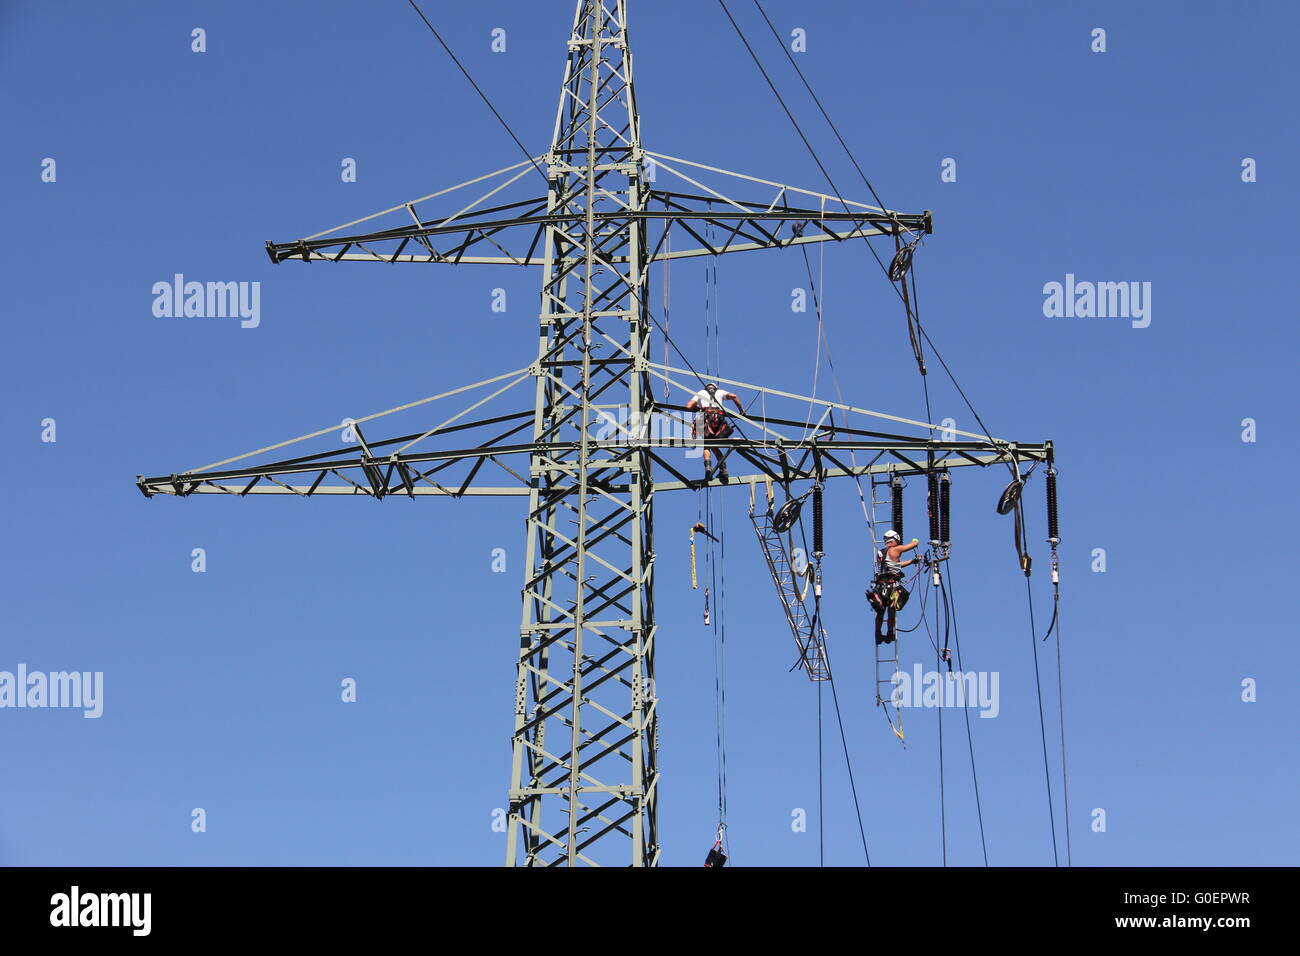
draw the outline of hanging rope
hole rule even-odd
[[[1063,690],[1063,675],[1061,655],[1061,637],[1058,622],[1056,646],[1057,652],[1058,696],[1061,755],[1063,782],[1065,828],[1067,843],[1067,866],[1072,866],[1072,850],[1070,816],[1067,760],[1066,755],[1066,743]]]
[[[822,681],[816,681],[817,691],[817,749],[818,771],[818,813],[819,847],[819,866],[825,867],[824,842],[824,780],[823,757],[823,736],[822,719],[823,715],[822,696]]]
[[[1026,574],[1026,585],[1029,613],[1030,633],[1036,683],[1046,787],[1054,857],[1054,865],[1059,866],[1059,855],[1057,843],[1054,808],[1050,775],[1043,703],[1037,646],[1039,642],[1036,638],[1036,630],[1034,618],[1033,596],[1029,576]]]
[[[716,842],[724,846],[728,858],[732,855],[726,821],[727,817],[725,663],[725,608],[726,604],[725,547],[725,509],[714,507],[711,485],[702,488],[705,509],[704,532],[710,539],[709,552],[710,581],[717,598],[713,625],[715,652],[715,716],[718,780],[718,826]],[[716,255],[706,262],[705,291],[706,374],[711,374],[720,360],[720,335],[717,305]],[[707,234],[708,244],[712,245],[712,227],[710,223]]]
[[[1046,479],[1048,536],[1047,542],[1051,547],[1051,575],[1053,586],[1053,617],[1044,641],[1056,629],[1057,636],[1056,651],[1058,686],[1058,718],[1060,737],[1067,858],[1067,866],[1072,866],[1071,815],[1069,805],[1068,773],[1064,711],[1063,673],[1061,639],[1059,628],[1059,610],[1060,600],[1058,547],[1060,542],[1057,485],[1057,472],[1050,458]]]
[[[825,660],[827,680],[831,688],[833,701],[854,804],[856,817],[867,867],[871,866],[869,850],[852,761],[847,744],[847,735],[845,731],[828,646],[822,641],[822,651]],[[814,608],[811,634],[820,636],[822,629],[821,595],[819,587],[814,592]],[[800,538],[806,554],[808,552],[808,541],[801,518],[798,522]],[[820,706],[819,708],[819,741],[820,739]],[[819,779],[822,772],[819,759]]]
[[[818,325],[818,341],[824,344],[827,362],[839,404],[846,404],[837,371],[834,364],[832,351],[825,325],[820,282],[814,282],[806,245],[800,246],[810,287],[813,291]],[[850,449],[850,459],[854,472],[854,480],[862,512],[871,538],[876,537],[872,518],[863,493],[861,477],[857,472],[856,450]],[[824,264],[824,243],[822,260]]]
[[[989,866],[982,809],[982,803],[976,767],[976,761],[971,730],[969,708],[963,708],[977,812],[984,865]],[[948,605],[952,608],[953,634],[959,671],[965,673],[960,644],[958,619],[954,593],[948,593],[953,587],[953,576],[951,563],[948,569],[947,579],[943,586]]]
[[[725,586],[725,529],[722,509],[713,509],[712,488],[705,487],[704,491],[710,542],[708,550],[710,582],[718,597],[713,622],[715,658],[715,711],[716,753],[718,780],[718,821],[717,842],[725,844],[726,854],[731,857],[731,848],[726,830],[727,808],[725,702]]]
[[[938,717],[938,748],[939,770],[939,783],[942,859],[942,865],[947,867],[946,812],[946,801],[944,767],[944,735],[943,720],[944,698],[946,687],[940,689],[938,708],[936,708]],[[937,658],[936,671],[942,678],[942,661]]]
[[[694,537],[695,533],[695,529],[693,526],[690,536],[690,560],[691,580],[692,590],[698,589],[696,554],[695,541]]]
[[[666,367],[669,363],[670,298],[671,288],[671,220],[667,220],[664,236],[664,255],[662,268],[663,276],[663,287],[662,296],[663,304],[664,326],[663,360]],[[670,383],[665,379],[664,386],[664,398],[666,402],[669,398]],[[663,201],[665,212],[670,207],[667,197]]]

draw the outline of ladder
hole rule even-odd
[[[811,611],[813,582],[806,580],[802,589],[799,582],[805,573],[792,567],[788,534],[784,535],[773,528],[773,495],[770,481],[767,488],[767,501],[765,510],[756,513],[754,501],[754,486],[751,485],[750,517],[783,608],[784,614],[800,654],[800,662],[812,681],[829,680],[830,671],[825,652],[826,629],[818,622],[814,628]]]
[[[894,706],[892,695],[896,686],[893,679],[899,668],[899,648],[901,641],[897,636],[893,643],[875,643],[874,615],[871,638],[875,645],[875,663],[876,705],[884,708],[886,717],[895,733],[902,739],[902,726],[901,715]],[[872,581],[879,567],[879,556],[884,546],[883,534],[891,526],[892,518],[891,475],[872,475],[871,480],[870,512],[871,516],[872,556]]]

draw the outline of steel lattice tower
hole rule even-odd
[[[527,498],[526,551],[514,702],[507,852],[508,865],[655,865],[660,861],[655,655],[653,500],[656,493],[697,487],[646,430],[655,416],[679,416],[684,406],[654,399],[652,378],[689,393],[699,386],[691,372],[651,361],[650,266],[670,260],[823,242],[930,233],[930,214],[903,214],[647,151],[641,143],[625,0],[577,0],[552,144],[545,154],[305,239],[266,245],[271,259],[539,266],[542,272],[540,319],[535,358],[528,367],[363,418],[354,423],[355,444],[290,459],[228,467],[288,445],[338,432],[337,425],[207,466],[136,481],[145,496],[194,494],[398,497],[502,495]],[[837,477],[1051,460],[1051,443],[1019,444],[961,431],[964,441],[936,441],[932,425],[727,379],[716,380],[799,405],[796,414],[743,417],[756,434],[708,442],[751,463],[755,472],[731,477],[732,484],[791,483]],[[392,439],[366,438],[369,421],[510,380],[453,416]],[[468,419],[527,381],[534,387],[532,407]],[[871,415],[920,429],[914,437],[846,427],[847,414]],[[491,188],[472,202],[427,215],[426,205],[473,184]],[[539,171],[547,181],[545,197],[510,198]],[[703,181],[714,176],[763,194],[743,200]],[[489,461],[510,476],[510,485],[488,487],[479,476]],[[655,188],[650,167],[689,185],[684,193]],[[699,244],[676,250],[666,240],[674,230]],[[361,233],[348,230],[380,218],[384,227]],[[858,451],[872,455],[866,465],[843,460]],[[430,449],[431,440],[453,436],[454,444]],[[805,411],[822,410],[811,426]]]
[[[546,214],[558,220],[545,233],[533,442],[546,444],[571,435],[577,442],[557,454],[532,454],[521,636],[515,706],[508,848],[509,862],[540,863],[562,854],[567,863],[591,862],[586,850],[612,832],[631,838],[631,863],[657,863],[653,568],[651,463],[643,448],[595,446],[593,430],[623,409],[637,422],[651,406],[646,231],[642,218],[648,195],[633,86],[625,2],[611,14],[599,0],[588,0],[577,7],[551,150],[546,157],[549,182]]]

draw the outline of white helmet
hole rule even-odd
[[[888,540],[901,541],[901,537],[897,531],[890,529],[884,533],[884,540]]]

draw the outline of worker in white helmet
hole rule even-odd
[[[876,644],[890,643],[896,641],[896,616],[911,595],[902,584],[905,568],[920,563],[923,559],[918,556],[903,560],[904,554],[917,548],[919,542],[915,538],[907,545],[902,544],[900,534],[891,528],[884,534],[883,549],[877,552],[877,570],[870,588],[867,592],[868,600],[876,613]],[[888,629],[884,629],[886,614],[888,618]]]
[[[732,433],[733,429],[722,403],[729,399],[743,415],[744,408],[735,394],[719,389],[715,383],[707,383],[687,402],[686,409],[698,412],[692,426],[692,438],[715,439],[728,438]],[[719,449],[719,476],[724,483],[729,480],[724,449]],[[706,482],[712,478],[711,451],[706,447],[703,452]]]

